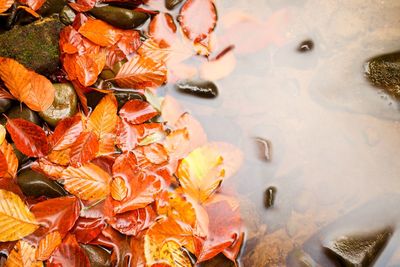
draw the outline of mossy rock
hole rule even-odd
[[[47,75],[57,70],[59,63],[59,35],[63,26],[58,17],[54,16],[36,21],[36,22],[23,26],[16,27],[0,35],[0,57],[6,57],[13,58],[25,66],[41,74]]]

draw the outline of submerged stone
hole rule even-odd
[[[23,26],[18,26],[0,35],[0,57],[6,57],[13,58],[26,67],[45,75],[53,72],[59,67],[59,34],[63,25],[59,20],[58,17],[51,17],[36,21],[36,22]]]
[[[64,6],[68,4],[68,1],[66,0],[46,0],[39,10],[37,11],[40,15],[44,17],[47,16],[57,13],[61,13],[60,12],[64,7]]]
[[[143,12],[136,11],[124,8],[117,7],[111,6],[104,6],[100,7],[95,7],[90,10],[91,15],[108,23],[116,27],[124,29],[131,29],[139,27],[149,19],[149,15]]]
[[[363,267],[370,266],[377,258],[392,234],[392,232],[389,228],[372,233],[347,235],[339,237],[336,239],[325,244],[324,245],[328,252],[335,256],[342,266],[351,267]]]
[[[34,171],[30,169],[25,169],[20,172],[17,177],[17,182],[23,193],[28,196],[38,197],[43,196],[50,197],[50,198],[54,197],[58,197],[66,195],[64,189],[56,182],[48,178],[44,175],[38,172]]]
[[[6,112],[6,116],[10,119],[15,119],[20,118],[31,122],[35,124],[40,126],[41,122],[39,117],[36,112],[29,109],[26,105],[22,104],[21,105],[17,104],[12,107]],[[2,124],[6,124],[6,120],[3,116],[1,119],[0,117],[1,123]]]
[[[176,87],[179,91],[184,93],[193,95],[204,98],[216,98],[218,95],[218,89],[216,85],[212,82],[211,81],[199,80],[184,80],[186,81],[181,81],[176,84]]]
[[[167,9],[171,10],[173,9],[178,5],[184,1],[182,0],[165,0],[165,5]]]
[[[60,20],[63,24],[68,25],[72,24],[76,16],[75,12],[72,8],[67,5],[65,5],[62,9],[60,13]]]
[[[388,54],[382,55],[371,59],[367,62],[365,66],[365,70],[366,76],[370,82],[374,85],[385,89],[391,94],[397,98],[400,98],[400,52],[396,52]]]
[[[270,208],[274,205],[277,191],[277,188],[273,186],[271,186],[267,188],[265,192],[264,205],[266,208]]]
[[[89,259],[91,267],[107,267],[111,266],[111,255],[104,249],[98,246],[85,244],[80,244],[80,245],[85,252]]]
[[[13,100],[7,99],[0,99],[0,113],[4,113],[5,112],[11,107],[12,101]]]

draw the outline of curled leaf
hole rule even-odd
[[[23,202],[18,195],[11,192],[0,189],[0,242],[12,241],[20,239],[34,232],[38,227],[35,217],[29,210],[27,206]]]

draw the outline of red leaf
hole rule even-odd
[[[75,116],[64,119],[58,123],[55,129],[53,134],[50,139],[54,150],[63,150],[70,147],[75,141],[81,133],[83,129],[83,126],[80,114]]]
[[[45,266],[56,267],[68,266],[81,267],[90,267],[89,259],[83,250],[79,245],[76,240],[75,235],[69,234],[63,241],[61,245],[55,250],[53,254],[50,258],[48,264]]]
[[[153,40],[155,40],[160,47],[163,48],[169,47],[175,40],[176,38],[175,32],[176,34],[177,29],[176,25],[175,25],[173,17],[168,13],[160,13],[154,17],[149,25],[149,34]]]
[[[70,161],[72,166],[77,167],[82,165],[88,162],[94,158],[99,149],[99,142],[98,138],[96,134],[92,132],[82,132],[76,140],[72,146],[70,154],[71,158]]]
[[[0,150],[0,178],[4,177],[7,173],[8,167],[7,161],[3,153]]]
[[[2,13],[6,11],[13,5],[14,1],[15,0],[1,0],[0,3],[0,13]]]
[[[212,0],[188,0],[182,7],[179,17],[179,21],[183,30],[184,34],[190,39],[196,42],[199,42],[207,38],[209,34],[213,31],[216,25],[217,15],[216,8]]]
[[[156,116],[158,113],[149,103],[141,100],[136,99],[128,101],[128,102],[123,106],[119,112],[120,117],[133,124],[141,124]]]
[[[154,221],[156,217],[156,213],[154,211],[150,206],[146,206],[146,207],[126,212],[109,217],[107,221],[112,227],[121,233],[127,235],[131,235],[136,236],[140,232],[148,228]]]
[[[71,231],[75,236],[78,242],[86,244],[90,242],[96,238],[102,231],[102,230],[105,226],[105,223],[103,219],[95,218],[84,218],[80,217],[77,221],[72,231]]]
[[[47,137],[43,129],[36,125],[28,121],[21,119],[8,119],[6,127],[9,133],[17,148],[24,154],[31,157],[42,157],[48,154],[49,148]]]
[[[63,53],[72,54],[79,52],[83,52],[84,47],[82,43],[84,42],[84,40],[80,34],[71,26],[67,26],[61,30],[60,35],[59,43],[61,52]]]
[[[22,4],[29,6],[31,8],[35,11],[39,9],[45,2],[45,0],[20,0],[19,2]]]
[[[93,8],[96,3],[96,0],[77,0],[76,3],[69,3],[70,6],[75,10],[79,12],[86,12]]]
[[[134,30],[124,30],[121,38],[117,43],[118,48],[127,56],[137,51],[137,50],[141,45],[142,44],[140,34],[138,31]]]
[[[84,113],[87,115],[89,110],[88,111],[87,100],[86,96],[84,93],[86,88],[82,85],[76,80],[74,80],[70,82],[73,84],[75,91],[77,94],[79,99]]]

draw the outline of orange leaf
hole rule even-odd
[[[70,161],[72,166],[77,167],[88,162],[94,158],[99,149],[99,142],[98,138],[96,134],[92,132],[82,132],[71,147],[70,157]]]
[[[96,133],[100,140],[107,136],[107,135],[115,132],[117,124],[118,119],[117,114],[118,105],[115,97],[112,93],[103,97],[90,116],[87,125],[88,130],[92,131]]]
[[[14,1],[15,0],[0,0],[0,13],[4,13],[6,11],[13,5]]]
[[[13,147],[5,140],[4,140],[0,147],[0,150],[4,157],[6,161],[7,171],[4,177],[10,178],[14,178],[16,176],[18,168],[18,160],[15,154]]]
[[[75,141],[83,130],[83,126],[80,114],[75,116],[71,117],[61,120],[57,125],[51,138],[51,142],[54,150],[63,150],[72,146]]]
[[[113,45],[121,38],[121,34],[118,29],[106,23],[101,20],[93,19],[88,19],[86,23],[85,23],[80,27],[79,32],[80,33],[91,41],[101,46],[109,46]]]
[[[21,101],[26,98],[29,94],[30,86],[30,81],[31,75],[29,71],[22,65],[13,59],[0,57],[0,77],[4,82],[5,85],[9,90],[14,97]]]
[[[156,116],[158,113],[148,102],[136,99],[134,99],[127,102],[126,102],[119,112],[120,117],[133,124],[141,124]]]
[[[165,64],[156,62],[149,58],[137,55],[135,55],[127,62],[122,66],[115,78],[115,79],[119,86],[126,88],[144,89],[149,88],[156,88],[162,85],[166,81],[167,75],[167,70]]]
[[[49,177],[55,180],[59,179],[61,176],[61,175],[65,168],[62,166],[56,165],[44,158],[41,158],[32,164],[31,168],[37,171],[41,172],[45,174]]]
[[[31,74],[30,81],[31,86],[28,94],[25,99],[22,100],[29,108],[35,111],[44,111],[48,109],[52,104],[54,100],[55,94],[55,89],[52,84],[48,79],[43,76],[31,71],[30,74]]]
[[[39,9],[45,2],[47,0],[19,0],[19,2],[23,4],[28,6],[35,11]]]
[[[126,196],[128,192],[128,189],[125,182],[122,178],[118,177],[117,177],[113,179],[111,185],[111,194],[112,198],[119,201],[123,200]]]
[[[141,45],[142,44],[140,34],[138,31],[134,30],[127,30],[123,31],[121,39],[117,42],[117,45],[120,50],[127,56],[137,51],[137,50]]]
[[[193,116],[188,113],[184,113],[178,120],[175,124],[176,129],[181,129],[186,128],[189,135],[190,147],[190,151],[199,147],[203,145],[207,142],[207,136],[201,124]]]
[[[36,248],[27,242],[23,240],[19,240],[14,247],[7,259],[5,266],[10,267],[39,267],[43,266],[43,263],[35,259]]]
[[[83,250],[79,245],[74,235],[68,234],[67,236],[54,252],[50,258],[48,263],[46,266],[52,267],[69,266],[89,267],[90,263],[88,257]]]
[[[72,194],[76,195],[78,197],[83,200],[100,200],[105,198],[109,194],[110,190],[109,184],[111,179],[110,175],[98,166],[92,163],[89,163],[81,167],[77,168],[71,166],[64,170],[60,181],[64,184],[65,189]]]
[[[41,17],[36,11],[29,7],[25,6],[18,6],[17,9],[22,9],[31,15],[36,18],[40,18]],[[45,2],[44,0],[42,4]]]
[[[175,32],[176,34],[177,29],[176,25],[175,25],[173,17],[168,13],[159,13],[152,19],[149,25],[149,35],[150,35],[152,39],[156,41],[160,47],[169,47],[175,40],[177,38]]]
[[[54,150],[50,153],[48,154],[47,159],[51,161],[52,163],[57,164],[62,166],[66,166],[70,164],[70,160],[71,148],[68,148],[64,150]]]
[[[24,154],[31,157],[42,157],[48,154],[49,148],[46,134],[45,133],[42,128],[28,121],[21,119],[8,119],[6,127],[9,133],[17,148]]]
[[[14,100],[15,98],[14,96],[9,93],[9,92],[4,89],[0,87],[0,99],[9,99]]]
[[[172,131],[169,135],[167,135],[164,142],[164,146],[168,152],[168,154],[171,160],[173,160],[177,161],[185,157],[190,151],[191,153],[191,145],[189,139],[189,134],[186,128],[176,130]]]
[[[0,150],[0,178],[4,177],[7,173],[8,169],[7,161],[3,153]]]
[[[47,260],[51,255],[56,248],[61,244],[62,240],[61,234],[57,231],[55,231],[48,234],[41,239],[39,243],[38,248],[36,251],[36,259],[39,260]]]

